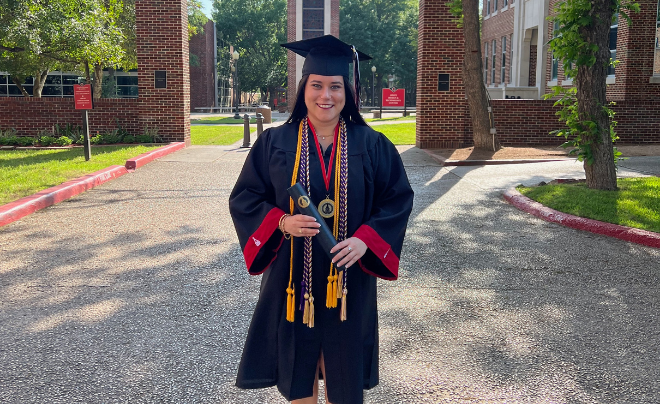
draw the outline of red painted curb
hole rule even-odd
[[[573,228],[620,239],[626,241],[651,247],[660,248],[660,234],[654,232],[613,224],[602,222],[596,220],[579,217],[554,210],[543,205],[524,196],[514,188],[508,190],[503,194],[505,199],[512,205],[521,210],[547,221],[556,223]]]
[[[182,142],[175,142],[168,145],[140,155],[134,158],[127,160],[125,166],[127,170],[134,170],[158,158],[163,156],[174,152],[184,148],[186,143]]]
[[[112,166],[105,169],[77,178],[39,192],[32,195],[7,204],[0,207],[0,227],[1,227],[46,207],[51,206],[120,176],[129,173],[124,166]]]

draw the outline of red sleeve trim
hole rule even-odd
[[[391,275],[379,274],[367,269],[363,264],[361,260],[359,262],[362,270],[371,275],[388,280],[396,280],[398,277],[399,257],[393,252],[390,245],[371,227],[363,224],[355,233],[353,236],[362,240],[373,253],[382,263]]]
[[[286,212],[276,207],[270,210],[259,227],[249,238],[243,251],[246,264],[249,272],[251,273],[251,267],[262,246],[266,243],[278,228],[280,219]]]

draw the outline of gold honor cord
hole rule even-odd
[[[287,295],[287,321],[294,322],[295,316],[295,286],[292,279],[293,269],[294,245],[294,237],[291,237],[290,273],[288,288],[286,289]],[[299,128],[296,157],[291,183],[291,186],[295,185],[297,178],[301,155],[302,143],[303,122],[301,121]],[[293,215],[294,211],[294,201],[290,196],[290,214]]]
[[[335,212],[333,230],[333,235],[337,240],[338,238],[340,203],[339,195],[340,187],[341,150],[342,136],[342,132],[340,129],[339,139],[335,146],[337,148],[335,152],[336,159],[335,163],[334,200]],[[337,299],[341,297],[338,293],[338,280],[339,278],[336,267],[331,260],[330,267],[330,272],[327,278],[328,281],[326,293],[326,308],[337,308]]]

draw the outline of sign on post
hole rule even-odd
[[[85,160],[89,161],[91,157],[91,149],[89,129],[89,118],[88,111],[93,109],[93,100],[91,88],[91,85],[87,84],[83,85],[74,85],[74,95],[75,109],[83,110],[82,115],[84,143],[83,141],[84,148]]]
[[[91,85],[86,84],[84,85],[74,85],[74,91],[75,109],[88,110],[93,108],[93,101],[92,96]]]
[[[405,89],[396,89],[382,88],[382,107],[405,107]]]

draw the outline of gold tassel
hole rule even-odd
[[[341,300],[341,310],[340,319],[342,322],[346,320],[347,318],[346,304],[346,300],[347,290],[345,289],[344,288]]]
[[[293,296],[293,290],[290,286],[286,289],[287,295],[287,318],[286,316],[287,321],[292,322],[294,321],[294,310],[295,304],[293,301],[294,297]]]
[[[336,292],[337,292],[336,295],[337,299],[338,299],[342,298],[343,284],[343,274],[344,274],[343,270],[339,272],[338,279],[338,286]]]
[[[333,278],[332,287],[332,299],[331,297],[332,303],[332,307],[335,308],[337,307],[337,283],[338,277],[335,270],[335,275],[331,278]]]
[[[309,314],[310,306],[309,297],[310,297],[308,293],[305,293],[304,295],[305,301],[303,317],[303,322],[304,324],[308,324],[309,322]]]
[[[310,296],[309,301],[309,311],[308,326],[309,328],[313,328],[314,326],[314,300],[313,296]]]
[[[330,274],[327,278],[328,282],[327,284],[326,303],[326,307],[328,308],[332,308],[332,282],[333,278]]]

